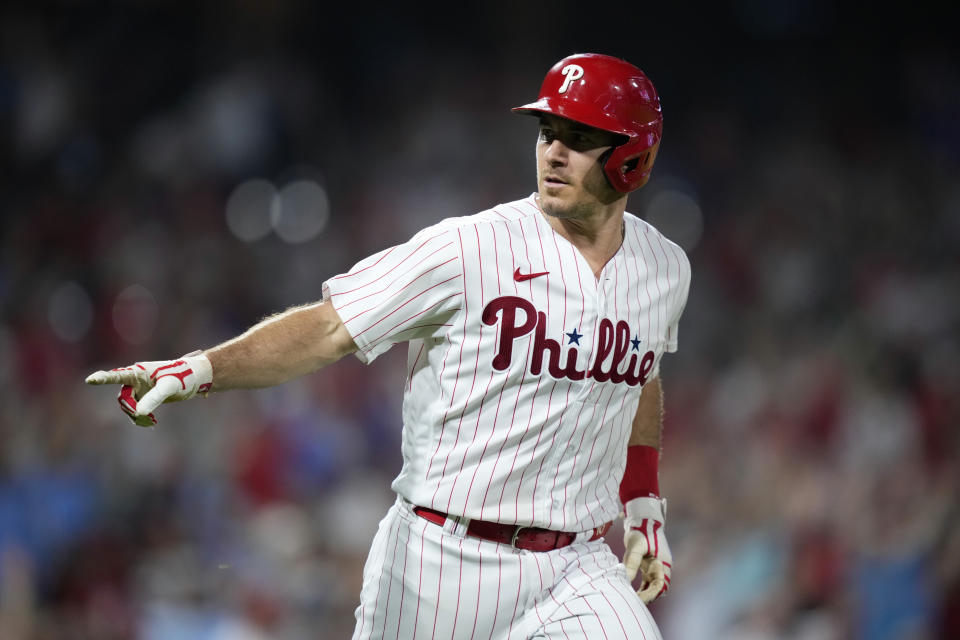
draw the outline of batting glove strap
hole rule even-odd
[[[658,520],[661,524],[665,522],[667,503],[666,499],[651,497],[639,497],[628,501],[625,505],[625,527],[632,526],[630,522],[637,523],[645,519]]]

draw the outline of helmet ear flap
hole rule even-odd
[[[624,145],[610,149],[602,157],[605,175],[613,187],[620,192],[626,193],[642,187],[648,180],[659,148],[659,140],[655,141],[652,146],[646,146],[639,140],[633,139]]]

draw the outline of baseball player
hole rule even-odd
[[[670,587],[671,555],[664,533],[665,511],[657,483],[663,399],[659,373],[660,356],[677,349],[677,326],[688,295],[690,268],[684,252],[645,222],[625,211],[628,194],[647,183],[660,143],[662,120],[659,98],[645,73],[624,60],[597,54],[578,54],[560,60],[546,75],[537,100],[513,111],[538,117],[536,194],[470,216],[447,219],[323,282],[321,300],[271,317],[224,344],[168,361],[145,362],[88,376],[88,384],[120,384],[119,405],[141,427],[157,423],[153,411],[161,404],[221,390],[270,386],[321,368],[351,353],[367,364],[398,342],[409,343],[402,415],[402,469],[392,486],[398,498],[379,526],[364,571],[354,638],[661,638],[645,605]],[[612,521],[624,513],[625,555],[622,564],[603,539]],[[631,584],[642,571],[639,593]]]

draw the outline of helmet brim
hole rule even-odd
[[[626,129],[615,117],[593,110],[581,109],[576,107],[570,108],[567,102],[550,100],[549,98],[542,98],[534,102],[510,109],[515,113],[531,115],[547,114],[557,116],[608,132],[623,136],[628,139],[635,137],[635,131]]]

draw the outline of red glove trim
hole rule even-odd
[[[658,478],[659,450],[653,447],[641,445],[628,446],[626,469],[620,485],[620,499],[623,504],[635,498],[642,497],[660,497]]]

